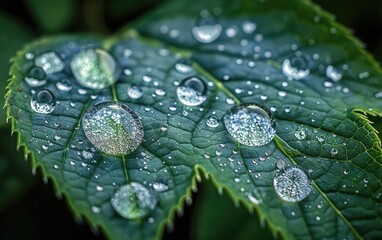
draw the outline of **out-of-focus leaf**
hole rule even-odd
[[[73,17],[75,13],[77,5],[79,1],[71,0],[26,0],[26,4],[37,24],[43,31],[48,32],[56,32],[61,30],[68,26],[73,21]]]

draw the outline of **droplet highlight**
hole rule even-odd
[[[196,24],[197,25],[192,28],[192,33],[195,39],[200,42],[203,43],[211,43],[219,38],[222,32],[222,27],[215,19],[215,18],[208,16],[199,19]]]
[[[290,80],[299,80],[308,76],[310,72],[308,66],[309,68],[308,62],[305,57],[301,56],[294,56],[289,59],[285,59],[282,64],[282,71],[285,76]]]
[[[46,52],[48,53],[44,53],[35,58],[35,65],[43,69],[46,74],[51,74],[56,73],[61,71],[65,68],[65,64],[64,63],[61,59],[59,55],[55,52]]]

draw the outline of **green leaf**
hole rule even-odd
[[[50,38],[34,42],[17,55],[11,69],[12,79],[7,96],[7,108],[15,131],[19,133],[20,143],[31,156],[34,167],[41,166],[45,174],[54,180],[58,191],[64,193],[75,214],[85,216],[91,224],[102,227],[109,238],[116,239],[124,238],[141,239],[159,237],[165,224],[170,222],[175,210],[181,207],[202,172],[210,177],[219,190],[225,189],[235,202],[240,202],[266,220],[272,230],[278,232],[287,239],[341,239],[378,238],[382,233],[381,218],[382,214],[381,169],[382,154],[380,142],[375,130],[363,113],[382,116],[381,69],[346,29],[333,21],[331,17],[306,1],[195,1],[172,1],[143,19],[134,26],[109,39],[81,35]],[[137,114],[144,127],[144,141],[133,153],[125,155],[110,155],[95,149],[86,136],[82,124],[83,118],[91,106],[106,100],[121,101]],[[271,110],[276,122],[276,135],[271,143],[256,147],[239,144],[228,133],[223,123],[224,114],[236,104],[249,102],[259,103]],[[74,76],[70,64],[75,55],[90,48],[103,48],[113,56],[119,73],[115,85],[97,90],[81,86]],[[312,186],[310,194],[300,202],[287,202],[278,197],[273,186],[273,178],[280,172],[275,163],[296,166],[308,173]],[[58,72],[47,74],[46,85],[31,88],[24,80],[36,60],[25,59],[25,53],[32,53],[36,58],[52,50],[65,66],[55,66]],[[207,85],[207,100],[198,107],[184,106],[176,96],[176,84],[190,76],[200,77]],[[113,63],[106,54],[97,53],[102,55],[95,63],[76,66],[75,74],[90,74],[94,80],[92,88],[113,79]],[[194,38],[192,31],[200,15],[208,15],[217,15],[218,26],[212,29],[215,35],[222,26],[222,34],[212,43],[201,43]],[[132,181],[147,189],[128,194],[131,205],[125,204],[135,215],[134,220],[128,220],[117,213],[110,202],[121,188]],[[309,74],[301,80],[290,80],[283,74],[282,63],[296,55],[306,58]],[[30,105],[32,93],[48,89],[58,102],[51,114],[40,114],[33,111]],[[105,134],[109,136],[114,131],[123,136],[97,145],[118,153],[124,148],[126,130],[114,118]],[[144,96],[136,100],[128,96],[127,90],[134,85],[141,86]],[[193,66],[187,71],[180,71],[175,67],[180,58],[189,58]],[[343,74],[341,81],[325,74],[329,65]],[[69,79],[72,88],[68,92],[57,89],[57,82]],[[215,129],[205,123],[210,115],[216,115],[221,122]],[[305,129],[306,137],[299,140],[295,135],[298,128]],[[169,189],[153,192],[158,183],[167,185]],[[256,23],[256,29],[251,26],[243,30],[243,23]],[[138,220],[141,207],[148,214]],[[105,135],[94,135],[97,141]]]
[[[47,32],[56,32],[64,29],[73,22],[76,4],[76,1],[72,0],[57,0],[53,1],[47,0],[27,0],[26,3],[32,15],[39,27],[43,30]]]
[[[23,160],[23,155],[21,151],[19,152],[16,151],[16,143],[15,139],[11,139],[10,134],[10,128],[0,128],[0,135],[2,136],[0,139],[0,189],[1,193],[0,198],[0,211],[4,209],[11,204],[16,200],[26,193],[35,182],[35,178],[33,178],[31,173],[29,163]]]
[[[6,90],[5,90],[9,74],[9,68],[7,67],[9,64],[10,58],[15,55],[16,51],[21,48],[23,44],[31,39],[31,34],[25,29],[16,22],[10,17],[0,12],[0,25],[2,30],[0,32],[0,92],[0,96],[5,96]],[[0,97],[0,104],[1,108],[0,112],[0,127],[5,125],[6,121],[5,111],[1,107],[4,106],[4,98]]]
[[[202,183],[202,184],[194,205],[195,211],[193,211],[191,229],[192,239],[238,239],[274,239],[269,229],[265,227],[258,217],[254,213],[250,214],[245,208],[234,206],[230,198],[226,194],[218,193],[211,182]]]

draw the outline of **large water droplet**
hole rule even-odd
[[[57,53],[53,52],[49,52],[42,54],[35,58],[35,65],[42,68],[46,74],[51,74],[62,71],[65,67],[65,65]]]
[[[310,72],[308,68],[308,63],[306,59],[302,56],[294,56],[289,59],[285,59],[283,62],[282,67],[283,74],[290,80],[299,80],[308,76]]]
[[[197,77],[190,77],[185,79],[184,79],[179,85],[176,90],[177,96],[180,102],[187,106],[197,106],[201,104],[206,101],[207,97],[207,87],[204,81],[201,79]]]
[[[72,89],[72,85],[69,79],[64,79],[56,83],[56,85],[57,89],[61,91],[66,92],[70,91]]]
[[[116,81],[116,72],[117,66],[115,61],[109,53],[104,50],[100,49],[88,49],[82,51],[73,57],[71,64],[71,69],[74,76],[77,80],[82,86],[94,89],[102,89],[111,85]]]
[[[35,112],[43,114],[47,114],[51,113],[55,109],[56,103],[55,97],[54,96],[50,91],[46,90],[42,90],[34,93],[31,99],[30,104],[31,107]]]
[[[196,40],[202,43],[210,43],[218,39],[222,32],[222,27],[214,18],[210,17],[203,17],[198,20],[196,25],[192,30],[193,35]]]
[[[45,78],[46,78],[46,75],[42,69],[43,68],[38,67],[34,67],[30,69],[25,78],[25,82],[30,86],[32,87],[36,87],[44,85],[47,82]]]
[[[144,133],[142,124],[137,115],[127,106],[117,101],[107,101],[98,103],[92,106],[84,116],[82,120],[83,128],[85,135],[94,146],[107,154],[116,155],[122,155],[131,153],[139,146],[143,139]]]
[[[305,172],[301,169],[296,167],[287,167],[277,173],[273,180],[274,187],[277,194],[282,200],[289,202],[298,202],[306,198],[310,194],[311,190],[311,184],[309,179]]]
[[[232,108],[225,114],[224,119],[224,123],[227,130],[232,137],[237,141],[245,145],[250,146],[262,146],[268,144],[273,138],[276,132],[275,127],[275,122],[270,111],[266,107],[259,104],[253,103],[246,103],[238,105]]]
[[[155,208],[157,204],[157,199],[154,194],[141,184],[134,182],[123,186],[115,193],[115,195],[111,199],[111,204],[117,213],[123,217],[131,220],[144,218],[150,214]]]

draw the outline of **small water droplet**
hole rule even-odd
[[[55,109],[56,103],[55,97],[54,96],[50,91],[46,90],[42,90],[34,93],[31,99],[30,104],[31,107],[35,112],[43,114],[47,114],[51,113]]]
[[[334,148],[332,148],[331,151],[331,155],[334,156],[338,154],[338,149]]]
[[[150,214],[155,208],[157,204],[157,199],[154,194],[145,187],[139,183],[133,182],[121,187],[115,194],[111,199],[111,204],[117,213],[123,217],[131,220],[144,218]]]
[[[164,192],[168,190],[169,188],[170,187],[166,184],[161,182],[155,182],[152,184],[152,188],[157,192]]]
[[[262,146],[268,144],[273,138],[276,132],[275,127],[275,122],[270,111],[266,107],[256,103],[245,103],[239,105],[232,108],[225,114],[224,119],[224,123],[227,130],[232,137],[237,141],[245,145],[250,146]]]
[[[330,64],[326,69],[326,76],[333,81],[337,82],[337,81],[341,80],[342,76],[342,74],[332,66]]]
[[[185,79],[179,84],[179,85],[176,90],[177,96],[180,102],[187,106],[198,106],[205,102],[207,98],[207,87],[204,81],[198,77],[190,77]]]
[[[192,33],[195,39],[200,42],[203,43],[210,43],[218,39],[221,34],[222,30],[222,26],[212,17],[208,16],[204,17],[202,17],[197,21],[196,25],[192,29]]]
[[[48,53],[44,53],[35,58],[35,65],[42,68],[46,74],[51,74],[62,71],[65,67],[65,65],[57,53],[53,52],[46,52]]]
[[[286,164],[284,160],[280,159],[276,162],[276,167],[279,169],[283,169],[284,168]]]
[[[166,91],[162,89],[155,89],[155,91],[154,91],[157,96],[165,96],[166,95]]]
[[[100,185],[97,185],[96,188],[96,190],[100,192],[104,190],[104,187]]]
[[[143,96],[143,92],[141,88],[141,87],[134,85],[130,87],[127,90],[127,95],[132,99],[139,99]]]
[[[56,83],[56,85],[57,89],[61,91],[66,92],[70,91],[72,88],[72,87],[71,83],[69,79],[62,79],[62,80]]]
[[[242,24],[242,28],[243,32],[247,34],[251,34],[255,31],[257,26],[256,25],[255,23],[248,21],[244,21]]]
[[[100,208],[96,206],[92,206],[91,209],[93,213],[98,214],[102,211],[101,210]]]
[[[177,63],[175,64],[175,68],[178,72],[186,74],[192,71],[192,63],[190,59],[186,58],[181,58],[183,59],[179,59]]]
[[[219,118],[215,115],[211,115],[207,118],[206,123],[206,125],[212,128],[215,128],[219,126]]]
[[[282,71],[285,76],[290,80],[299,80],[308,76],[310,72],[308,68],[308,63],[306,59],[302,56],[294,56],[289,59],[285,59],[283,62],[282,67]]]
[[[311,184],[309,179],[305,172],[301,169],[296,167],[287,167],[277,173],[273,180],[274,188],[278,196],[283,200],[289,202],[298,202],[304,199],[310,194],[311,190]]]
[[[100,49],[86,49],[74,56],[70,64],[72,72],[77,81],[83,86],[93,89],[102,89],[111,85],[116,82],[116,74],[117,66],[115,61],[109,53],[104,50]]]
[[[90,151],[87,149],[88,150],[83,150],[82,153],[83,158],[85,159],[89,159],[93,158],[94,154],[94,153]]]
[[[142,142],[144,133],[142,124],[137,115],[127,106],[117,101],[106,101],[95,104],[91,107],[84,116],[82,120],[83,129],[86,136],[95,147],[108,154],[115,155],[124,155],[133,152],[140,144]]]
[[[307,133],[305,128],[301,126],[300,126],[295,130],[294,135],[298,140],[303,140],[307,137]]]
[[[44,85],[46,82],[46,75],[44,71],[39,67],[34,67],[30,69],[25,78],[25,82],[30,86],[32,87],[36,87]]]

